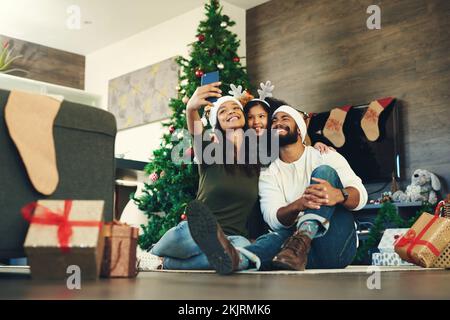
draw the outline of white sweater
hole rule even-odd
[[[259,191],[261,207],[264,219],[272,230],[278,230],[287,227],[280,223],[277,217],[277,213],[278,209],[291,203],[300,198],[310,183],[312,171],[320,165],[328,165],[336,170],[344,188],[353,187],[359,191],[359,204],[353,211],[359,210],[366,205],[368,197],[367,192],[361,180],[353,171],[344,157],[337,152],[331,151],[325,154],[320,154],[320,152],[312,147],[308,146],[301,157],[296,161],[292,163],[286,163],[277,158],[267,169],[261,172],[259,180]],[[300,211],[299,214],[304,214]]]

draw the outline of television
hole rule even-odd
[[[372,142],[367,139],[364,132],[361,127],[361,120],[363,116],[368,108],[368,104],[361,105],[352,107],[348,112],[347,116],[344,123],[343,130],[345,137],[345,144],[339,148],[335,147],[323,134],[323,129],[330,114],[330,111],[312,115],[308,129],[308,133],[312,143],[313,144],[320,141],[335,148],[340,154],[344,156],[354,171],[366,184],[391,181],[392,177],[400,178],[399,121],[398,108],[395,100],[380,114],[379,121],[379,126],[380,136],[376,141]]]

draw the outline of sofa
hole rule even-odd
[[[0,90],[0,260],[25,256],[23,244],[28,228],[28,224],[22,217],[20,209],[26,204],[41,199],[75,199],[95,200],[100,199],[105,201],[104,214],[105,221],[111,221],[113,217],[113,207],[115,171],[114,146],[117,131],[115,118],[112,114],[104,110],[64,100],[55,120],[53,131],[59,175],[59,183],[55,192],[49,196],[44,196],[36,191],[28,178],[24,165],[16,148],[8,133],[4,117],[4,111],[10,92],[5,90]]]

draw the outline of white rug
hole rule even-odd
[[[236,274],[247,274],[270,275],[300,275],[323,274],[350,273],[373,273],[374,271],[385,272],[412,271],[430,271],[445,270],[440,268],[424,268],[416,266],[395,266],[391,267],[383,266],[375,267],[377,266],[349,266],[344,269],[313,269],[302,271],[288,271],[284,270],[274,271],[263,271],[249,270],[236,272]],[[139,270],[142,272],[153,272],[176,273],[205,273],[203,274],[215,273],[215,271],[211,270]]]

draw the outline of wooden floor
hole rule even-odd
[[[368,290],[367,285],[367,280],[370,275],[363,273],[274,275],[237,274],[230,276],[219,276],[215,274],[197,274],[141,272],[136,279],[102,279],[95,281],[82,283],[81,290],[68,290],[64,282],[43,282],[31,279],[28,270],[20,269],[10,269],[4,270],[0,269],[0,299],[147,299],[151,300],[168,299],[181,300],[211,299],[215,300],[226,299],[284,299],[450,299],[450,271],[441,270],[437,271],[413,271],[381,272],[381,290]]]

